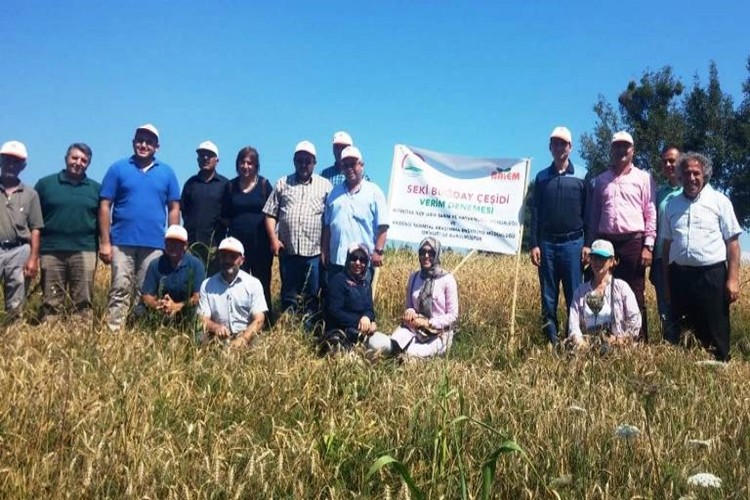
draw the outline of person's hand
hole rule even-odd
[[[166,295],[161,299],[160,304],[160,309],[166,314],[171,317],[175,316],[178,313],[183,309],[184,303],[174,302],[168,294],[164,294]]]
[[[375,322],[373,320],[370,324],[370,329],[369,327],[368,335],[370,335],[374,334],[377,330],[377,326]]]
[[[225,339],[230,337],[231,333],[229,329],[224,325],[220,325],[217,329],[216,327],[213,332],[214,336],[220,339]]]
[[[726,289],[730,304],[738,300],[740,291],[739,288],[739,283],[737,279],[728,279],[726,283]]]
[[[642,267],[647,267],[651,265],[653,256],[652,252],[653,251],[646,247],[643,247],[641,254],[640,262]]]
[[[272,252],[274,256],[278,256],[280,252],[284,249],[284,245],[283,244],[278,237],[274,237],[270,243],[271,252]]]
[[[33,257],[29,257],[26,261],[23,268],[23,273],[25,278],[30,279],[35,278],[38,272],[39,266],[38,258]]]
[[[411,323],[413,320],[417,315],[416,311],[412,308],[408,308],[404,313],[402,317],[402,320],[407,323]]]
[[[533,247],[530,251],[530,257],[531,261],[534,266],[538,267],[540,266],[541,258],[541,252],[540,247],[536,246],[538,247]]]
[[[382,266],[383,262],[383,255],[378,254],[377,252],[373,252],[371,259],[372,266],[374,267],[378,267]]]
[[[248,346],[250,342],[250,339],[249,339],[244,336],[238,336],[229,343],[229,347],[232,349],[240,349],[244,348]]]
[[[581,254],[581,258],[582,266],[584,267],[588,265],[589,265],[590,258],[590,251],[591,251],[590,247],[583,246]]]
[[[359,321],[358,326],[358,330],[363,333],[366,333],[370,331],[371,321],[368,316],[362,316]]]
[[[99,257],[104,264],[111,264],[113,256],[112,244],[107,243],[105,244],[101,244],[99,248]]]

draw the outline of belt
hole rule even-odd
[[[636,239],[640,239],[643,238],[644,234],[643,232],[631,232],[633,233],[609,234],[599,234],[597,239],[604,239],[609,241],[613,243],[622,243]]]
[[[557,234],[553,233],[545,233],[542,235],[542,239],[553,243],[562,243],[579,239],[584,236],[584,232],[581,228],[581,230],[575,231],[568,233],[561,233]]]
[[[0,249],[4,249],[5,250],[15,248],[24,244],[25,244],[25,241],[19,240],[7,240],[5,241],[1,241],[0,244]]]

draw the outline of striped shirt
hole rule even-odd
[[[320,246],[323,224],[323,217],[326,199],[332,187],[329,181],[315,174],[311,178],[307,183],[300,183],[294,173],[281,179],[277,182],[263,209],[263,213],[277,220],[278,237],[284,246],[286,254],[310,257],[321,254]]]

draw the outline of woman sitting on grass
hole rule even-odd
[[[377,332],[368,339],[368,347],[386,354],[398,354],[402,352],[409,356],[419,357],[423,358],[444,355],[453,343],[453,329],[458,317],[458,299],[457,284],[453,275],[440,267],[440,258],[441,246],[437,239],[428,237],[421,242],[418,250],[420,270],[411,274],[407,282],[406,299],[406,309],[403,314],[401,325],[390,337]]]
[[[372,288],[366,278],[370,257],[367,248],[360,244],[354,244],[348,249],[346,263],[344,272],[336,274],[330,281],[325,303],[324,315],[325,321],[325,331],[321,344],[321,352],[325,352],[349,349],[361,340],[375,332],[376,327],[372,296]]]
[[[637,337],[641,326],[642,317],[633,292],[625,281],[613,278],[612,271],[616,264],[613,244],[605,240],[597,240],[591,245],[590,263],[593,274],[592,280],[582,284],[577,288],[569,313],[569,340],[578,345],[585,345],[584,335],[603,335],[603,341],[608,345],[628,344]]]

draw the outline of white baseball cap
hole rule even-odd
[[[606,258],[610,258],[615,256],[614,248],[612,243],[606,240],[599,239],[593,242],[591,246],[591,254]]]
[[[140,130],[145,130],[149,132],[154,135],[157,139],[158,140],[159,138],[159,134],[158,130],[153,124],[149,123],[137,127],[136,132]]]
[[[240,241],[233,237],[227,237],[220,242],[218,249],[220,251],[224,250],[234,252],[244,256],[244,246]]]
[[[550,139],[555,138],[561,139],[565,141],[570,144],[572,144],[572,135],[569,129],[563,126],[555,127],[550,135]]]
[[[357,147],[353,146],[348,146],[342,151],[341,156],[341,160],[348,158],[354,158],[362,162],[362,155],[360,151]]]
[[[316,157],[316,149],[314,145],[310,141],[304,140],[296,145],[295,149],[295,153],[300,152],[306,152]]]
[[[174,224],[175,225],[170,225],[166,231],[165,235],[165,239],[174,239],[186,242],[188,241],[188,235],[186,229],[180,225]]]
[[[333,136],[333,140],[332,142],[335,146],[336,144],[343,145],[347,145],[349,146],[353,144],[353,141],[351,137],[347,132],[343,131],[337,131]]]
[[[618,142],[626,142],[634,146],[634,142],[631,134],[624,130],[615,133],[612,137],[611,144]]]
[[[198,152],[202,150],[208,151],[214,153],[217,157],[219,156],[219,152],[218,148],[213,142],[209,141],[205,141],[200,143],[196,150],[196,152]]]
[[[14,156],[21,159],[26,160],[28,156],[26,146],[22,143],[18,141],[12,140],[4,143],[0,149],[0,154]]]

